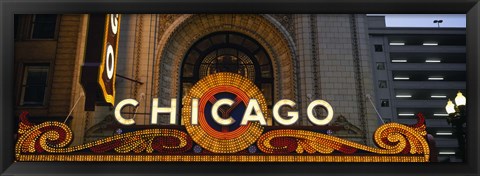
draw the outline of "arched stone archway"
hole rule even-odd
[[[274,100],[287,99],[297,100],[297,93],[295,50],[293,41],[286,31],[280,27],[278,22],[275,23],[274,19],[265,15],[241,14],[205,14],[201,15],[182,15],[165,31],[159,43],[155,69],[156,82],[153,89],[157,91],[157,97],[160,96],[160,105],[167,106],[170,104],[170,98],[175,98],[179,99],[180,83],[180,72],[183,59],[189,48],[198,40],[204,36],[215,32],[226,31],[238,32],[248,36],[254,39],[262,45],[267,51],[272,61],[275,84]]]

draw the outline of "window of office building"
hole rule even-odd
[[[381,107],[389,107],[389,100],[387,99],[381,99]]]
[[[377,62],[376,65],[377,70],[385,70],[385,63],[383,62]]]
[[[26,65],[24,68],[24,72],[22,82],[21,94],[20,105],[25,106],[40,106],[44,105],[45,96],[47,88],[47,81],[49,68],[48,64],[36,64],[34,65]]]
[[[383,46],[381,45],[374,45],[375,49],[375,52],[383,52]]]
[[[378,81],[379,83],[379,88],[387,88],[387,82],[384,80],[380,80]]]
[[[32,29],[32,34],[31,38],[34,39],[51,39],[55,38],[56,25],[57,19],[57,15],[47,14],[43,14],[41,15],[35,15],[33,16]]]

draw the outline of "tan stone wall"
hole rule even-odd
[[[17,114],[23,111],[27,111],[33,116],[46,117],[40,121],[48,121],[50,117],[56,117],[58,121],[66,118],[78,98],[83,92],[79,82],[80,68],[83,63],[83,58],[86,35],[86,15],[74,14],[64,14],[59,16],[57,23],[57,31],[55,39],[39,39],[33,40],[29,39],[29,24],[32,16],[28,15],[23,16],[22,26],[20,30],[20,40],[15,42],[15,62],[18,76],[17,77],[16,90],[20,91],[21,78],[24,63],[50,63],[50,74],[47,83],[49,87],[46,94],[46,106],[30,108],[28,107],[18,107]],[[84,128],[85,113],[83,110],[84,98],[81,98],[71,116],[73,117],[70,126],[74,134],[74,142],[71,144],[80,144],[83,136],[83,130],[78,130]],[[21,96],[19,91],[17,97]]]
[[[70,109],[71,101],[72,86],[74,73],[75,61],[78,53],[77,48],[77,44],[79,33],[80,15],[60,15],[57,24],[57,33],[55,39],[29,39],[32,15],[24,15],[21,22],[22,24],[20,29],[19,40],[15,42],[15,58],[17,78],[16,83],[16,89],[17,105],[20,98],[20,87],[23,73],[23,65],[30,63],[50,63],[50,70],[48,80],[48,87],[46,94],[46,105],[42,107],[37,107],[33,108],[27,107],[18,107],[17,114],[23,111],[28,111],[32,116],[49,117],[66,117]]]
[[[375,115],[372,107],[369,103],[366,94],[372,95],[372,80],[370,70],[368,46],[364,15],[354,15],[356,26],[358,43],[360,74],[356,75],[356,69],[354,58],[354,54],[352,30],[352,16],[347,14],[333,14],[329,15],[317,15],[318,51],[320,59],[320,79],[322,99],[326,100],[333,106],[335,113],[335,117],[339,115],[343,115],[353,124],[366,132],[365,138],[359,141],[372,145],[372,139],[373,131],[377,128]],[[365,118],[361,119],[360,105],[363,101],[365,112]],[[361,84],[362,90],[357,89]],[[361,97],[357,96],[360,92]],[[357,76],[360,82],[357,82]]]
[[[312,42],[313,44],[312,35],[312,26],[310,18],[311,14],[295,14],[294,19],[296,40],[297,56],[298,57],[297,64],[299,69],[298,73],[299,88],[297,94],[299,95],[298,104],[298,109],[300,113],[300,119],[297,125],[311,125],[307,118],[307,110],[308,104],[311,100],[306,96],[311,95],[312,99],[319,99],[322,97],[316,97],[314,87],[314,67],[313,60],[314,56],[312,50],[313,49]]]
[[[51,94],[50,96],[49,115],[54,116],[66,116],[69,112],[71,104],[71,99],[72,87],[73,79],[75,71],[75,60],[77,57],[77,43],[79,34],[79,30],[81,17],[80,15],[62,15],[60,20],[59,27],[57,49],[55,59],[54,69]]]
[[[22,40],[15,42],[15,54],[14,52],[15,62],[16,75],[15,90],[16,100],[15,104],[20,105],[21,90],[21,86],[24,72],[23,68],[24,64],[37,63],[48,63],[51,65],[53,65],[55,59],[57,42],[56,40]],[[46,95],[47,99],[46,106],[33,108],[27,107],[18,106],[16,110],[16,114],[18,115],[24,111],[28,111],[32,116],[49,117],[49,106],[48,97],[51,92],[47,90]],[[53,76],[49,75],[48,82],[51,82]],[[53,73],[52,69],[49,73]]]
[[[75,57],[73,70],[72,85],[72,90],[70,96],[70,109],[74,108],[73,109],[71,123],[70,127],[74,135],[72,144],[73,146],[82,144],[83,142],[84,132],[88,116],[89,112],[84,111],[85,98],[83,89],[80,83],[81,70],[84,60],[84,56],[86,44],[87,31],[88,21],[88,15],[79,15],[79,21],[76,48],[76,53],[78,53]]]
[[[366,132],[366,134],[348,134],[350,140],[367,143],[373,145],[371,138],[375,129],[378,127],[377,120],[373,108],[367,100],[365,95],[369,94],[372,95],[372,83],[370,70],[367,34],[365,26],[365,15],[355,15],[355,24],[357,33],[359,60],[359,68],[360,74],[357,75],[360,79],[357,83],[356,77],[356,68],[354,60],[352,26],[352,16],[345,14],[318,15],[304,14],[294,14],[294,18],[295,39],[298,57],[297,64],[299,68],[298,74],[299,88],[297,94],[299,94],[299,105],[302,118],[298,124],[303,125],[312,125],[306,117],[306,109],[308,102],[314,99],[324,99],[332,104],[334,111],[334,120],[340,115],[344,116],[355,126]],[[365,110],[365,118],[361,119],[360,102],[363,102],[363,107]],[[359,93],[364,99],[358,99]],[[357,90],[361,84],[362,91]],[[354,136],[364,136],[359,138]]]

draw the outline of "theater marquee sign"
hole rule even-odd
[[[282,115],[286,109],[295,109],[295,102],[290,100],[281,100],[274,105],[272,112],[268,112],[266,102],[260,90],[248,79],[234,73],[218,73],[206,77],[195,84],[182,103],[181,118],[184,125],[177,125],[176,99],[172,99],[171,107],[158,107],[158,100],[154,98],[152,105],[151,124],[156,124],[158,120],[158,114],[170,114],[170,125],[151,129],[140,130],[116,135],[89,143],[77,146],[69,146],[73,136],[70,128],[62,122],[47,122],[37,125],[32,124],[25,119],[26,114],[22,114],[19,132],[20,136],[16,146],[16,161],[112,161],[125,162],[129,161],[154,162],[178,161],[187,162],[429,162],[430,152],[426,137],[426,133],[423,116],[419,117],[418,123],[414,125],[404,125],[396,123],[384,124],[377,129],[373,137],[376,147],[367,146],[330,135],[324,132],[316,130],[307,130],[291,126],[299,119],[298,110],[286,111],[286,115]],[[333,114],[333,109],[328,102],[321,100],[313,100],[307,108],[308,119],[315,125],[319,127],[326,125],[331,121]],[[135,120],[122,117],[122,108],[128,106],[138,106],[137,100],[127,99],[119,102],[115,107],[115,117],[122,125],[135,125]],[[317,117],[312,109],[323,107],[327,112],[326,117]],[[273,121],[279,125],[274,128],[268,124]]]

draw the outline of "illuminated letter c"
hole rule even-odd
[[[231,117],[230,117],[226,119],[221,118],[218,114],[218,110],[222,105],[226,105],[230,106],[234,104],[234,101],[229,99],[221,99],[214,103],[211,112],[212,116],[215,121],[216,122],[221,125],[227,126],[232,124],[236,121]]]
[[[131,125],[135,124],[135,120],[133,119],[127,119],[123,118],[121,114],[121,110],[122,110],[124,106],[131,105],[135,107],[138,106],[139,102],[134,99],[125,99],[118,103],[116,107],[115,106],[115,110],[114,114],[116,119],[120,124],[127,125]]]

